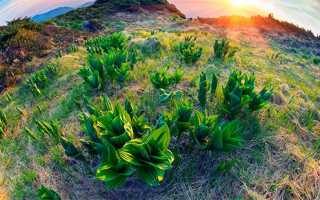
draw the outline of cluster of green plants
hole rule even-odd
[[[155,89],[161,89],[165,90],[172,86],[173,86],[179,83],[182,79],[184,73],[181,69],[177,69],[173,72],[168,71],[170,70],[170,69],[168,65],[161,68],[157,71],[151,74],[150,79],[152,84]]]
[[[193,64],[197,62],[200,58],[202,54],[203,50],[203,48],[197,45],[196,42],[197,38],[194,36],[188,36],[183,39],[185,40],[181,42],[176,45],[175,48],[174,48],[177,54],[178,58],[182,61],[187,64]]]
[[[25,131],[27,134],[33,141],[41,143],[41,144],[45,143],[46,146],[48,142],[49,143],[55,145],[61,145],[63,148],[66,155],[77,159],[83,159],[83,156],[81,152],[73,143],[69,138],[66,138],[61,130],[60,124],[56,121],[55,120],[47,121],[41,120],[37,120],[36,123],[36,127],[37,129],[35,131],[25,127]]]
[[[113,50],[114,49],[123,50],[123,51],[127,49],[128,47],[128,38],[124,33],[120,32],[115,32],[115,33],[108,35],[99,36],[95,38],[87,40],[85,43],[86,48],[88,53],[91,54],[103,54]]]
[[[270,85],[266,85],[260,92],[255,92],[255,76],[252,74],[245,74],[238,70],[234,70],[230,75],[227,83],[223,89],[224,98],[223,105],[223,112],[228,118],[232,119],[242,113],[247,112],[253,112],[259,110],[267,105],[268,101],[272,96],[272,88]]]
[[[218,84],[218,79],[215,74],[212,75],[211,84],[207,79],[206,73],[202,73],[200,77],[198,93],[198,101],[200,105],[200,111],[193,105],[189,99],[183,98],[174,103],[174,112],[165,112],[161,119],[162,123],[167,123],[169,126],[172,134],[178,136],[178,138],[184,133],[189,133],[190,136],[195,145],[201,149],[218,150],[228,151],[240,147],[244,144],[244,140],[241,134],[243,130],[242,124],[238,117],[242,114],[247,114],[261,109],[267,105],[268,101],[271,97],[272,91],[271,87],[267,86],[258,93],[254,91],[255,87],[254,82],[254,75],[245,74],[235,70],[229,75],[229,80],[223,88],[224,101],[220,102],[222,108],[220,112],[213,114],[206,109],[209,100],[216,95],[216,91]]]
[[[99,155],[101,159],[96,175],[98,179],[104,181],[109,188],[117,187],[123,184],[127,178],[135,174],[142,179],[148,184],[152,186],[157,185],[162,181],[166,170],[171,168],[174,157],[171,151],[168,149],[170,140],[170,132],[168,127],[164,125],[159,128],[154,128],[147,123],[143,116],[140,115],[130,101],[126,100],[124,107],[119,103],[113,104],[108,97],[101,97],[97,107],[87,101],[86,104],[87,111],[81,115],[81,123],[86,137],[81,141],[90,151]]]
[[[79,49],[79,48],[76,44],[73,44],[69,45],[66,51],[68,52],[66,53],[74,53],[78,51]]]
[[[59,72],[59,65],[57,64],[51,64],[53,63],[49,64],[42,69],[34,73],[27,81],[27,87],[29,88],[33,95],[38,96],[42,95],[43,94],[42,90],[48,87],[53,80],[58,76]]]
[[[86,46],[89,54],[88,57],[88,66],[81,69],[79,73],[86,83],[93,88],[101,91],[105,90],[108,84],[111,85],[117,83],[119,83],[121,87],[129,77],[129,72],[131,69],[133,64],[129,62],[136,62],[135,54],[134,56],[135,51],[132,52],[128,46],[128,38],[124,34],[119,32],[120,33],[114,33],[108,36],[103,36],[90,40],[86,42]]]
[[[226,39],[221,39],[223,40],[215,40],[213,48],[214,48],[214,53],[213,58],[218,61],[223,62],[230,58],[234,57],[234,56],[238,50],[237,48],[233,47],[230,46],[230,42]]]

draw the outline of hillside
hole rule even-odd
[[[0,113],[0,200],[15,199],[108,199],[112,200],[141,199],[297,199],[319,199],[320,176],[320,39],[311,33],[293,25],[273,18],[257,16],[252,18],[226,17],[211,19],[186,19],[182,13],[173,6],[164,1],[136,0],[134,4],[130,1],[101,0],[89,7],[77,9],[43,24],[36,24],[28,19],[19,19],[0,29],[1,108]]]

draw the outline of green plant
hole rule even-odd
[[[86,84],[87,84],[91,87],[100,90],[104,89],[106,86],[106,74],[104,68],[102,58],[97,55],[89,54],[88,57],[88,66],[80,69],[79,74],[84,80]]]
[[[208,145],[209,150],[210,149],[215,149],[219,150],[228,151],[239,148],[239,147],[243,146],[244,141],[241,136],[241,132],[242,128],[241,123],[240,121],[235,120],[233,121],[224,121],[216,124],[211,140]]]
[[[125,145],[120,151],[120,157],[126,162],[134,167],[137,172],[138,176],[142,178],[145,182],[152,186],[157,185],[162,181],[164,177],[165,171],[171,168],[173,163],[174,159],[173,153],[168,149],[170,141],[170,132],[168,126],[163,126],[158,129],[154,130],[147,136],[139,139],[132,140]]]
[[[207,93],[209,89],[209,84],[207,80],[207,77],[205,73],[201,73],[200,78],[198,94],[198,98],[200,105],[203,110],[205,110],[206,105],[207,101]]]
[[[93,39],[87,42],[87,46],[89,54],[88,57],[88,65],[80,70],[79,74],[89,86],[95,89],[102,90],[106,89],[108,82],[113,84],[116,82],[121,85],[128,79],[129,75],[129,71],[135,61],[134,61],[132,57],[133,55],[128,53],[127,44],[127,40],[125,36],[121,33],[117,33],[111,35],[111,36]]]
[[[168,127],[164,126],[158,129],[152,129],[141,116],[138,115],[135,106],[127,99],[123,108],[118,102],[114,106],[108,97],[100,97],[100,103],[94,105],[86,99],[86,106],[88,113],[83,113],[81,117],[81,122],[86,138],[82,140],[83,144],[101,156],[101,161],[96,174],[97,179],[104,181],[109,188],[117,187],[123,184],[127,177],[131,176],[135,173],[150,185],[157,185],[162,179],[165,171],[170,168],[173,160],[173,154],[168,150],[168,146],[170,139],[170,133]]]
[[[69,45],[66,51],[68,52],[66,53],[74,53],[78,51],[79,49],[79,48],[76,44],[73,44]]]
[[[184,41],[179,43],[180,44],[176,45],[175,50],[177,53],[179,59],[187,64],[193,64],[197,62],[200,58],[202,54],[203,49],[200,47],[196,45],[196,37],[192,36],[188,36],[186,37],[185,37]]]
[[[110,53],[108,52],[115,49],[118,50],[126,50],[128,46],[128,39],[126,35],[124,33],[120,32],[115,32],[114,34],[101,36],[85,41],[85,45],[89,54],[97,54]]]
[[[0,137],[3,136],[3,135],[6,131],[7,124],[8,122],[6,114],[1,110],[0,111]]]
[[[203,149],[207,149],[211,140],[215,124],[217,123],[218,117],[215,115],[207,116],[205,113],[196,111],[193,116],[192,119],[193,130],[194,131],[190,132],[192,138],[194,142],[199,148]]]
[[[223,106],[223,110],[229,118],[233,118],[240,113],[245,109],[251,112],[256,111],[262,108],[267,105],[268,100],[272,97],[272,89],[270,86],[266,86],[258,93],[255,92],[255,76],[253,75],[245,74],[239,71],[235,70],[230,75],[227,83],[223,90],[224,96]]]
[[[214,59],[224,62],[225,61],[229,58],[232,58],[238,50],[237,48],[231,47],[229,41],[227,39],[223,39],[221,40],[215,40],[214,47]]]
[[[27,81],[27,87],[29,88],[33,95],[38,96],[42,95],[42,90],[49,86],[49,85],[53,79],[54,79],[58,76],[59,72],[59,65],[55,64],[48,64],[47,66],[33,74]]]
[[[155,89],[167,89],[172,86],[179,83],[181,80],[183,76],[183,71],[179,69],[177,69],[172,73],[169,72],[169,67],[167,66],[160,69],[152,74],[151,75],[150,79]]]
[[[211,85],[210,89],[211,97],[214,97],[215,95],[218,84],[218,79],[216,75],[217,74],[212,74]]]
[[[117,149],[122,147],[125,143],[134,138],[139,137],[148,131],[148,126],[143,120],[141,121],[141,117],[137,115],[131,103],[128,99],[124,108],[117,102],[114,106],[108,97],[101,96],[100,99],[100,103],[101,107],[96,106],[92,104],[88,101],[86,101],[86,106],[89,113],[83,113],[81,116],[81,121],[83,125],[83,130],[86,135],[89,142],[93,144],[93,148],[95,148],[101,144],[106,140]],[[135,128],[137,132],[133,132]]]
[[[96,174],[96,178],[100,180],[105,182],[107,187],[110,188],[115,188],[120,186],[123,185],[127,178],[131,176],[135,173],[135,169],[122,160],[119,154],[119,150],[118,152],[113,145],[112,145],[107,141],[106,140],[103,146],[100,150],[105,152],[105,156],[97,170]]]
[[[46,187],[42,185],[39,189],[38,188],[37,195],[39,200],[61,200],[61,199],[58,193],[57,193],[53,190]]]
[[[192,128],[191,118],[193,111],[194,108],[191,102],[190,102],[186,99],[181,99],[177,101],[176,101],[174,106],[175,106],[173,113],[169,112],[163,113],[162,117],[160,119],[160,125],[164,124],[168,124],[171,133],[180,137],[182,133],[186,131],[190,131]]]
[[[140,135],[141,136],[151,130],[151,128],[147,122],[147,121],[143,115],[139,115],[139,114],[137,110],[134,105],[133,105],[129,99],[126,99],[125,102],[125,109],[130,116],[133,130],[136,135]]]
[[[35,132],[27,128],[25,128],[26,133],[30,136],[33,140],[43,142],[43,141],[45,137],[48,141],[52,141],[55,145],[61,144],[64,149],[66,155],[77,159],[81,159],[84,157],[81,153],[73,143],[68,139],[64,137],[61,131],[60,124],[56,121],[43,121],[37,120],[36,123],[38,134]]]
[[[316,65],[320,65],[320,57],[317,57],[313,58],[313,63]]]
[[[196,112],[193,118],[194,131],[193,131],[191,136],[196,144],[202,149],[208,149],[212,150],[214,149],[218,150],[229,151],[241,147],[243,143],[243,140],[240,134],[241,132],[241,124],[238,120],[230,121],[219,121],[218,117],[214,115],[208,116],[204,113]]]

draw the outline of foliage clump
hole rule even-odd
[[[129,77],[129,72],[134,64],[129,62],[136,62],[135,54],[128,47],[128,38],[122,33],[118,32],[107,36],[103,36],[92,39],[86,42],[86,47],[89,54],[88,57],[88,66],[82,68],[79,73],[80,75],[88,85],[95,89],[102,91],[106,89],[107,85],[118,83],[122,86]]]
[[[38,195],[39,200],[61,200],[61,199],[58,193],[57,193],[53,190],[46,187],[42,185],[41,186],[38,190],[37,193],[37,197]]]
[[[255,76],[251,74],[246,74],[236,70],[234,70],[230,75],[228,81],[226,85],[223,89],[224,98],[223,105],[223,111],[227,116],[229,118],[233,118],[235,117],[244,111],[248,111],[251,112],[259,110],[267,105],[268,100],[272,97],[272,88],[269,86],[265,86],[259,93],[255,92]]]
[[[109,98],[101,97],[101,107],[96,107],[89,103],[87,106],[88,113],[83,113],[81,120],[86,138],[82,141],[89,148],[101,156],[100,166],[97,170],[97,178],[105,182],[108,188],[112,188],[120,186],[125,182],[127,178],[135,174],[144,180],[148,184],[152,186],[157,185],[162,181],[166,170],[170,169],[174,158],[172,152],[168,149],[169,143],[171,138],[169,128],[165,125],[157,129],[150,127],[146,121],[137,119],[141,119],[135,110],[131,102],[127,100],[124,107],[118,103],[113,106]]]
[[[196,42],[197,38],[194,36],[188,36],[183,39],[185,40],[181,42],[175,46],[175,50],[179,59],[183,62],[187,64],[193,64],[197,62],[200,58],[202,54],[203,50],[203,48],[197,45]]]
[[[223,62],[230,58],[234,57],[234,56],[238,50],[237,48],[233,47],[230,46],[230,42],[226,39],[221,39],[223,40],[215,40],[214,46],[214,59],[218,61]]]
[[[179,69],[177,69],[173,72],[170,72],[169,66],[165,66],[160,69],[152,74],[151,75],[150,79],[153,86],[157,89],[167,89],[172,86],[178,84],[182,79],[183,75],[183,71]]]
[[[59,65],[57,64],[49,64],[42,69],[34,73],[27,81],[27,87],[29,88],[33,95],[38,96],[42,95],[43,94],[42,90],[43,90],[50,85],[51,82],[58,76],[59,72]]]

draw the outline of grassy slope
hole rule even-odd
[[[128,86],[121,90],[113,91],[112,100],[128,96],[144,102],[150,116],[154,114],[157,105],[152,101],[151,88],[149,77],[150,72],[168,62],[175,66],[181,64],[175,59],[172,49],[175,42],[183,39],[185,35],[197,35],[199,43],[205,50],[200,62],[193,66],[185,66],[184,80],[178,87],[195,96],[196,88],[192,83],[196,81],[200,72],[204,70],[217,72],[223,81],[232,67],[255,73],[259,87],[266,82],[271,82],[277,94],[284,97],[285,103],[281,105],[273,104],[252,118],[242,120],[247,127],[246,134],[254,134],[245,147],[232,153],[210,152],[191,150],[182,144],[176,144],[181,150],[181,160],[167,176],[162,186],[158,188],[150,188],[133,178],[124,187],[117,190],[107,191],[101,183],[95,180],[91,169],[85,164],[66,158],[61,147],[48,144],[47,147],[31,143],[24,133],[23,127],[34,127],[35,119],[56,119],[60,121],[65,131],[79,145],[78,137],[80,130],[78,118],[79,111],[72,100],[84,92],[94,96],[81,85],[82,81],[77,74],[78,70],[86,61],[86,53],[83,47],[77,52],[50,61],[59,63],[62,69],[59,77],[47,90],[47,96],[35,98],[24,87],[24,82],[0,97],[0,105],[8,115],[10,127],[5,137],[0,140],[0,197],[16,199],[34,199],[35,190],[42,184],[52,187],[62,195],[63,199],[214,199],[312,199],[319,198],[320,180],[320,169],[318,155],[313,146],[318,139],[320,131],[320,121],[311,113],[319,112],[319,99],[320,88],[319,79],[320,67],[313,64],[311,60],[300,54],[287,53],[277,47],[278,45],[253,31],[245,31],[246,37],[240,39],[238,30],[230,30],[227,34],[233,44],[241,49],[234,61],[227,64],[209,63],[208,59],[212,53],[212,42],[221,35],[221,30],[209,28],[208,26],[196,25],[186,21],[158,13],[127,14],[121,13],[108,19],[110,29],[121,28],[137,42],[151,36],[150,30],[158,30],[154,36],[160,40],[163,47],[160,55],[145,60],[136,65]],[[235,166],[225,174],[215,174],[215,168],[223,160],[235,160]],[[279,52],[281,56],[277,59],[271,59],[272,55]],[[287,84],[290,91],[284,90]],[[13,97],[8,101],[8,94]],[[16,108],[23,110],[21,114]]]

